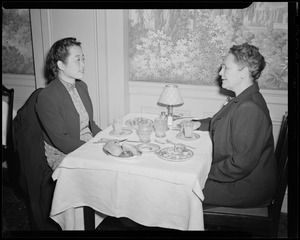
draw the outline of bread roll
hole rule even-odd
[[[110,141],[106,143],[103,148],[111,154],[111,155],[116,156],[120,156],[120,155],[123,151],[122,147],[116,142],[114,141]]]

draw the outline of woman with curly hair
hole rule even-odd
[[[211,167],[205,187],[203,190],[204,196],[204,208],[213,205],[231,207],[255,207],[268,205],[273,197],[276,185],[276,163],[274,155],[274,144],[272,128],[272,123],[267,105],[262,95],[259,91],[259,87],[257,81],[266,64],[264,58],[260,53],[257,47],[245,43],[240,45],[236,45],[230,48],[228,55],[224,59],[219,74],[221,78],[223,88],[234,92],[235,97],[228,102],[225,106],[211,118],[201,120],[195,123],[197,129],[210,131],[211,137],[213,144],[213,158]]]

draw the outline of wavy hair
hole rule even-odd
[[[244,43],[240,45],[234,45],[230,48],[229,53],[233,54],[238,65],[245,67],[247,66],[248,68],[253,81],[255,81],[260,77],[261,73],[265,67],[266,63],[264,58],[260,53],[258,48],[254,46],[247,43]]]
[[[76,38],[70,37],[66,38],[64,38],[59,40],[54,43],[49,51],[49,52],[46,59],[46,69],[45,67],[46,73],[46,77],[49,83],[56,78],[57,78],[59,70],[57,63],[59,61],[63,61],[61,62],[66,63],[66,60],[69,55],[69,48],[74,45],[77,46],[81,47],[81,43],[76,40]]]

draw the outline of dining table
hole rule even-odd
[[[202,203],[204,199],[203,190],[211,166],[212,156],[212,143],[209,132],[194,130],[194,136],[188,139],[183,136],[178,125],[182,119],[177,120],[167,129],[165,137],[156,137],[154,131],[150,134],[150,143],[140,143],[135,124],[135,120],[144,119],[152,121],[159,115],[146,113],[129,113],[123,117],[123,132],[115,135],[111,124],[101,131],[90,140],[77,149],[67,155],[53,173],[52,177],[56,184],[52,202],[50,217],[60,225],[63,230],[84,230],[84,207],[92,208],[95,212],[95,229],[108,216],[119,218],[124,217],[144,226],[180,230],[204,230],[203,209]],[[141,150],[141,155],[125,158],[118,157],[107,153],[103,148],[106,142],[102,139],[114,140],[118,139],[132,145]],[[176,147],[179,143],[183,144],[187,153],[186,158],[180,159],[174,159],[166,153]]]

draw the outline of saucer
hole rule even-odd
[[[123,128],[121,133],[116,133],[114,132],[116,131],[112,130],[108,133],[113,136],[119,137],[126,136],[132,133],[132,130],[124,128]]]
[[[192,137],[189,138],[185,137],[183,132],[181,132],[177,134],[176,137],[177,138],[183,140],[195,140],[201,137],[200,136],[200,135],[196,133],[193,133]]]
[[[158,151],[160,148],[160,146],[156,144],[152,143],[143,143],[145,144],[140,144],[136,145],[137,150],[143,152],[147,153],[152,152]]]

